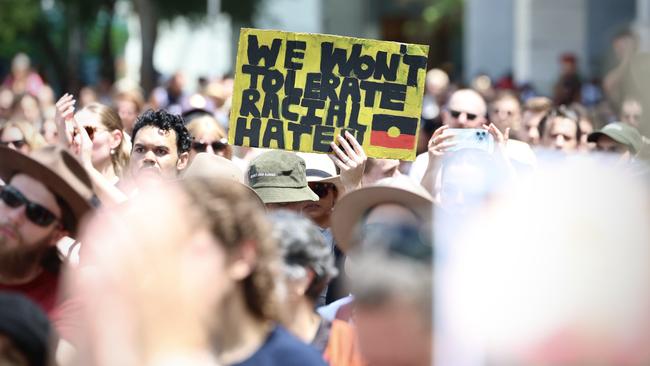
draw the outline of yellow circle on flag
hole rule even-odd
[[[389,137],[398,137],[400,134],[400,130],[398,127],[394,126],[393,126],[388,129],[387,133]]]

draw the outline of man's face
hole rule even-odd
[[[310,189],[316,193],[319,197],[319,201],[313,202],[309,202],[305,207],[303,213],[319,225],[324,220],[328,220],[334,206],[337,194],[335,185],[333,183],[317,182],[309,182]]]
[[[631,157],[631,152],[629,148],[625,145],[618,142],[606,135],[600,135],[596,141],[596,150],[601,152],[618,155],[621,161],[628,161]]]
[[[523,113],[522,119],[522,123],[524,131],[524,138],[525,142],[535,146],[540,144],[541,137],[538,129],[539,125],[545,114],[544,112],[537,112],[527,111]]]
[[[26,211],[28,205],[22,204],[14,207],[4,200],[0,200],[0,273],[17,277],[23,275],[37,263],[47,248],[55,243],[57,239],[63,235],[63,231],[60,229],[62,212],[56,201],[55,196],[40,182],[26,175],[18,174],[12,178],[7,187],[19,193],[32,203],[38,205],[52,213],[57,219],[44,226],[40,225],[31,220]]]
[[[623,102],[621,117],[622,122],[627,123],[637,128],[639,127],[642,112],[642,108],[640,104],[636,101],[628,101]]]
[[[172,179],[176,177],[178,172],[186,167],[188,159],[188,153],[184,152],[179,156],[176,143],[176,132],[172,130],[162,130],[154,126],[146,126],[138,130],[134,139],[129,166],[132,177],[137,177],[144,174],[158,176],[167,179]]]
[[[453,94],[449,101],[447,109],[443,113],[443,119],[444,123],[452,128],[480,128],[486,121],[485,115],[486,107],[484,100],[475,92],[465,90],[461,90]]]
[[[358,333],[361,351],[369,364],[381,366],[386,365],[405,365],[430,364],[431,360],[432,345],[431,326],[427,321],[423,321],[422,311],[414,304],[398,296],[394,296],[394,298],[376,306],[356,306],[355,311],[355,323]]]
[[[544,144],[545,146],[566,152],[572,152],[576,151],[578,146],[577,131],[577,126],[576,122],[568,118],[561,117],[557,117],[550,121],[551,122],[548,131],[546,135]]]
[[[495,101],[492,105],[490,111],[490,122],[494,123],[501,131],[505,131],[506,128],[515,128],[519,125],[521,118],[521,109],[518,101],[512,98],[506,98]]]

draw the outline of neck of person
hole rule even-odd
[[[25,284],[30,282],[37,278],[43,271],[43,267],[38,263],[34,263],[30,269],[19,276],[16,276],[12,274],[3,273],[0,269],[0,284],[8,286],[16,286]]]
[[[261,320],[250,313],[245,302],[243,291],[241,287],[237,287],[235,293],[226,297],[219,313],[220,316],[217,322],[217,328],[213,338],[216,346],[216,353],[220,364],[233,364],[241,362],[249,358],[261,348],[273,326],[272,322],[265,320]]]
[[[286,320],[287,321],[286,325],[290,332],[309,345],[313,341],[319,328],[321,322],[321,318],[314,310],[314,303],[303,296],[299,301],[297,301],[291,309],[291,313]]]
[[[331,226],[331,213],[327,213],[313,219],[314,223],[316,223],[320,228],[325,229],[330,228]]]
[[[114,184],[119,180],[119,178],[116,173],[111,159],[110,157],[97,164],[93,163],[97,171],[98,171],[109,181]]]

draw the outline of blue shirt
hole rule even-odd
[[[280,326],[276,326],[269,334],[264,344],[250,357],[245,361],[232,365],[235,366],[326,366],[325,361],[316,349],[304,343],[290,333],[284,328]]]

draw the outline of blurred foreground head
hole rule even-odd
[[[268,228],[263,209],[246,187],[233,181],[194,175],[180,181],[179,185],[159,183],[142,190],[142,194],[123,206],[94,217],[86,227],[83,241],[89,245],[84,258],[86,266],[77,275],[77,285],[86,307],[83,332],[79,337],[89,344],[79,348],[87,351],[79,364],[112,365],[143,365],[161,362],[184,364],[212,364],[212,335],[224,322],[221,315],[230,302],[236,301],[248,317],[265,320],[274,317],[274,300],[275,251],[268,235]]]
[[[456,230],[466,235],[448,238],[445,280],[440,292],[439,315],[448,325],[436,330],[454,347],[437,349],[440,364],[460,364],[459,355],[472,355],[486,365],[650,365],[650,225],[650,199],[647,181],[642,181],[622,167],[591,157],[575,157],[549,162],[543,158],[539,169],[519,192],[492,201],[482,216],[474,220],[471,230]]]
[[[403,176],[380,180],[376,185],[362,188],[351,192],[341,198],[333,213],[332,230],[339,246],[347,254],[346,271],[351,279],[354,298],[354,320],[358,333],[361,352],[370,365],[430,365],[432,350],[432,250],[431,230],[432,210],[432,198],[422,187]]]

